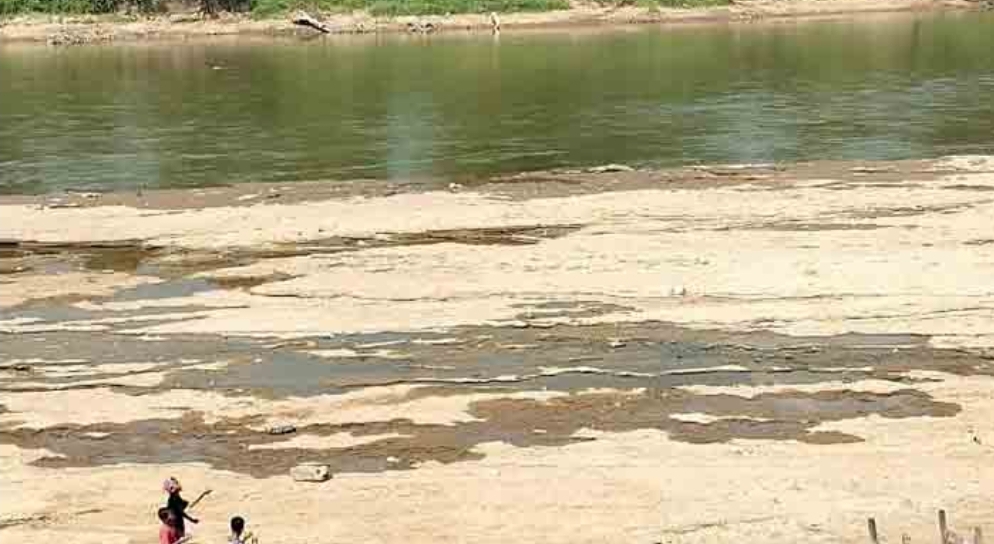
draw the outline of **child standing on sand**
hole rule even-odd
[[[185,521],[188,520],[196,525],[200,521],[186,513],[188,509],[192,509],[202,499],[212,491],[208,490],[203,492],[192,504],[183,499],[181,495],[182,487],[178,480],[174,477],[167,478],[163,485],[163,490],[169,495],[166,507],[169,510],[174,521],[174,525],[180,538],[186,537]]]
[[[258,540],[251,532],[245,532],[245,520],[240,516],[235,516],[230,521],[231,535],[229,539],[229,544],[258,544]]]
[[[181,537],[176,527],[176,522],[172,512],[169,508],[163,507],[158,510],[158,517],[161,522],[159,534],[159,544],[181,544],[187,540],[185,537]]]

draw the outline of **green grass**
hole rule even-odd
[[[155,0],[0,0],[0,16],[28,13],[65,14],[95,14],[114,13],[128,6],[141,10],[148,10],[155,4]]]
[[[302,9],[324,12],[344,12],[356,10],[365,10],[376,16],[429,15],[500,12],[539,12],[569,8],[568,0],[217,0],[218,8],[236,11],[250,10],[253,16],[261,18],[280,16],[293,10]],[[157,11],[162,0],[0,0],[0,16],[25,13],[78,14],[113,13],[128,5],[142,11]],[[632,3],[646,9],[715,7],[728,5],[730,0],[618,0],[623,3]],[[605,5],[614,3],[606,0]]]

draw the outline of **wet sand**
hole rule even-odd
[[[475,180],[443,188],[427,183],[249,186],[126,194],[64,194],[0,199],[0,487],[0,536],[24,542],[150,542],[162,477],[177,474],[192,491],[213,487],[196,530],[198,542],[219,541],[231,513],[245,514],[268,542],[374,541],[728,542],[862,542],[868,515],[921,539],[932,537],[934,509],[948,508],[963,527],[984,523],[991,500],[994,379],[994,302],[988,285],[994,256],[988,222],[994,207],[994,158],[955,157],[928,161],[711,166],[662,171],[553,171]],[[335,478],[323,484],[294,483],[288,470],[305,461],[330,465]]]

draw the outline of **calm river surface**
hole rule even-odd
[[[866,17],[848,20],[509,34],[496,41],[487,35],[347,37],[324,40],[230,40],[57,48],[0,44],[0,193],[35,193],[67,188],[114,189],[195,186],[260,181],[434,178],[439,182],[504,172],[617,162],[659,166],[687,164],[818,159],[898,159],[958,153],[994,153],[994,14],[960,13]]]

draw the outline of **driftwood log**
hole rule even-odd
[[[327,25],[305,12],[299,10],[292,18],[292,23],[299,26],[303,26],[311,28],[323,33],[330,33],[331,29]]]

